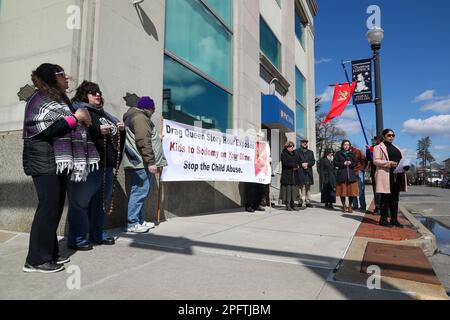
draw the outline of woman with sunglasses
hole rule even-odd
[[[68,218],[69,226],[68,245],[71,249],[84,251],[92,249],[92,245],[113,245],[116,241],[104,231],[104,215],[111,211],[110,204],[112,195],[114,178],[113,169],[117,170],[122,157],[125,138],[124,124],[103,109],[104,101],[98,84],[84,80],[77,90],[72,102],[73,108],[77,109],[86,108],[92,119],[92,124],[88,131],[100,156],[99,170],[90,174],[85,182],[76,184],[68,183],[68,195],[69,203]]]
[[[376,192],[381,194],[381,218],[379,222],[380,225],[388,227],[395,226],[400,228],[404,227],[398,222],[398,210],[399,194],[401,191],[406,192],[406,173],[393,173],[403,157],[401,150],[393,144],[395,135],[392,129],[386,129],[382,132],[383,142],[374,147],[374,159],[373,161],[376,166],[375,178],[376,182]],[[390,213],[390,224],[388,221],[389,211]],[[410,168],[405,168],[403,169],[407,170]]]
[[[23,272],[34,272],[51,273],[60,271],[64,269],[63,264],[70,261],[67,257],[60,256],[58,247],[57,230],[64,207],[67,181],[77,179],[81,175],[89,173],[89,163],[80,160],[81,155],[85,157],[86,151],[79,148],[79,143],[86,131],[85,127],[91,126],[91,119],[89,113],[82,109],[75,111],[71,108],[66,92],[68,88],[68,78],[61,66],[45,62],[32,72],[31,78],[37,90],[27,102],[25,109],[23,132],[24,145],[23,150],[23,165],[25,174],[32,177],[38,199],[38,204],[31,228],[28,254],[23,268]],[[98,155],[94,149],[91,158],[94,165]]]
[[[281,182],[280,199],[285,203],[287,211],[298,211],[294,205],[299,193],[299,180],[297,172],[299,168],[299,163],[300,159],[298,154],[295,150],[293,141],[288,141],[285,145],[284,149],[281,155],[282,171],[281,178]]]

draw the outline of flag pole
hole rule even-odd
[[[352,97],[353,105],[355,106],[360,124],[363,132],[366,143],[366,145],[369,145],[369,141],[368,141],[364,127],[362,121],[359,110],[358,106],[355,102],[355,99],[353,95]],[[347,81],[350,83],[350,81],[346,67],[344,61],[342,61],[342,66],[344,70]]]

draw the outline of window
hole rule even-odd
[[[210,6],[224,21],[227,25],[227,26],[231,28],[233,19],[232,18],[232,0],[205,0]]]
[[[166,28],[165,47],[170,51],[179,57],[188,62],[227,88],[231,89],[232,85],[232,36],[226,29],[204,6],[199,0],[166,0]],[[231,2],[225,0],[221,5],[217,4],[218,8],[225,8],[227,2],[231,8]],[[220,2],[210,0],[211,4]]]
[[[281,45],[276,37],[262,17],[260,17],[260,49],[267,57],[277,69],[281,70]]]
[[[297,38],[304,49],[306,49],[305,46],[305,24],[296,9],[295,14],[295,33]]]
[[[280,8],[281,8],[281,0],[275,0]]]
[[[297,140],[306,137],[306,80],[298,69],[296,68],[295,72],[296,74],[296,132]]]
[[[225,132],[231,123],[232,105],[232,0],[166,0],[166,23],[164,69],[163,92],[163,118],[191,125],[198,121],[202,122],[202,127],[209,129],[218,129]]]
[[[202,127],[209,129],[218,129],[223,132],[229,127],[231,116],[232,95],[214,85],[210,82],[169,57],[165,55],[164,66],[163,97],[163,116],[164,118],[191,125],[196,121],[202,121]]]

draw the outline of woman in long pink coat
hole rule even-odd
[[[395,170],[403,157],[404,157],[400,149],[393,144],[395,135],[392,129],[386,129],[382,132],[383,142],[382,142],[374,148],[374,163],[376,167],[375,179],[376,183],[376,192],[381,194],[381,218],[379,224],[383,226],[390,227],[395,226],[400,228],[404,227],[398,222],[398,212],[399,192],[406,192],[406,173],[394,173]],[[389,211],[390,213],[390,222],[388,222]],[[404,170],[408,170],[409,168],[405,166]]]

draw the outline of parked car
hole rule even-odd
[[[450,179],[447,179],[445,178],[441,180],[440,185],[441,188],[450,188]]]

